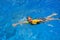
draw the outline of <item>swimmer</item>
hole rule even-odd
[[[33,19],[30,17],[27,18],[27,22],[24,23],[29,23],[34,25],[35,24],[39,24],[45,22],[52,20],[60,20],[60,18],[52,18],[52,17],[57,15],[58,14],[54,13],[50,15],[45,18],[35,19]]]
[[[58,15],[54,13],[44,18],[36,19],[32,19],[30,16],[26,18],[28,19],[26,20],[25,21],[14,24],[15,26],[19,24],[30,24],[34,25],[38,24],[49,21],[54,20],[60,20],[60,18],[53,18],[51,17]]]

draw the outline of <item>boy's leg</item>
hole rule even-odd
[[[58,15],[55,13],[54,13],[50,15],[45,18],[46,20],[46,21],[50,20],[54,20],[56,19],[51,17]]]
[[[58,15],[55,13],[52,14],[46,17],[46,19],[48,19],[52,17]]]
[[[50,18],[48,19],[44,20],[46,21],[56,20],[60,20],[60,18]]]
[[[52,18],[49,20],[60,20],[60,18]]]

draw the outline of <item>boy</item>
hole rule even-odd
[[[58,14],[53,13],[55,14],[52,14],[46,17],[47,18],[44,18],[40,19],[42,18],[38,19],[32,19],[31,17],[27,17],[27,20],[25,21],[14,24],[12,25],[15,26],[19,24],[33,24],[31,25],[39,24],[45,22],[52,20],[60,20],[60,18],[52,18],[52,16],[56,16]]]

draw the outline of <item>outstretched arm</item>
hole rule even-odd
[[[20,23],[15,23],[11,25],[14,26],[14,27],[18,25]]]
[[[22,21],[24,22],[19,22],[19,24],[28,24],[30,22],[26,21]]]
[[[29,24],[29,22],[27,21],[22,21],[24,22],[19,22],[11,25],[14,26],[14,27],[20,24],[20,25],[25,24]]]

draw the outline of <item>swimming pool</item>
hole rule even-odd
[[[18,25],[15,27],[13,27],[12,24],[17,22],[21,19],[25,17],[31,16],[33,19],[36,18],[41,18],[39,17],[43,18],[46,17],[51,14],[53,13],[57,13],[58,15],[54,17],[60,17],[60,1],[58,0],[0,0],[0,40],[60,40],[60,24],[59,26],[60,22],[60,21],[55,21],[57,20],[53,21],[52,21],[40,24],[36,25],[25,24],[21,26],[22,25]]]

